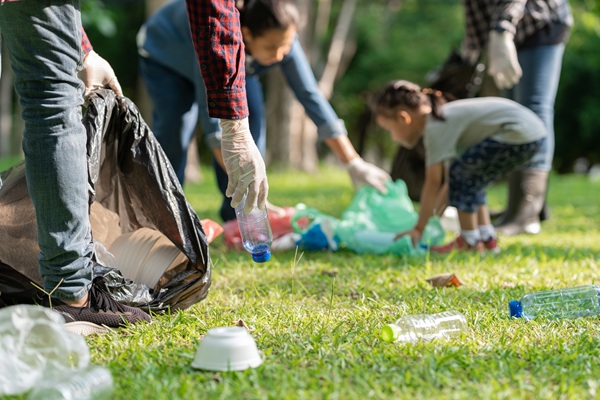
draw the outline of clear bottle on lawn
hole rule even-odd
[[[600,314],[600,287],[595,285],[586,285],[582,286],[535,292],[526,294],[519,300],[511,300],[509,303],[509,311],[511,317],[530,319],[541,318],[555,319],[566,318],[575,318],[596,315]]]
[[[63,380],[57,380],[53,382],[44,382],[30,392],[27,398],[29,400],[108,400],[112,398],[113,390],[113,381],[112,376],[109,370],[103,367],[90,365],[86,368],[79,370],[75,370]]]
[[[416,342],[420,340],[427,341],[439,338],[444,339],[448,339],[458,336],[467,329],[467,322],[465,316],[457,311],[451,310],[435,314],[428,314],[410,315],[402,317],[392,324],[385,325],[382,329],[381,334],[381,338],[386,342]]]
[[[236,216],[240,230],[243,245],[246,250],[251,253],[253,260],[258,263],[267,262],[271,257],[271,246],[273,238],[267,211],[266,208],[262,210],[255,207],[248,214],[244,212],[244,208],[247,195],[244,195],[243,199],[235,208]]]

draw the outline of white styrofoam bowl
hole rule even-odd
[[[220,327],[209,330],[198,346],[192,367],[199,369],[215,371],[237,371],[257,367],[262,364],[263,359],[256,345],[254,338],[243,327]]]

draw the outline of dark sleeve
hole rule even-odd
[[[210,117],[226,119],[241,119],[248,116],[248,111],[245,84],[245,56],[239,16],[234,0],[186,0],[188,15],[193,42],[200,69],[203,76],[207,91],[207,101]]]

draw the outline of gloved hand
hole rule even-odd
[[[268,183],[264,161],[251,135],[247,118],[239,120],[221,120],[222,135],[221,148],[223,160],[228,176],[228,184],[225,196],[232,197],[231,206],[235,207],[239,204],[247,190],[248,192],[244,210],[249,213],[255,205],[264,210],[268,192]]]
[[[112,68],[108,62],[97,54],[94,50],[93,50],[84,57],[83,68],[78,74],[79,78],[84,82],[86,88],[85,93],[85,98],[87,98],[94,89],[108,85],[119,96],[123,96],[122,89]]]
[[[386,182],[392,179],[387,172],[372,164],[365,161],[360,157],[356,157],[346,164],[346,168],[350,176],[355,187],[358,188],[365,184],[372,186],[382,193],[387,193]]]
[[[507,89],[512,87],[518,83],[523,73],[518,61],[516,47],[514,41],[514,35],[508,31],[500,32],[493,30],[489,34],[488,53],[489,63],[488,70],[488,74],[493,78],[496,85],[499,89]]]

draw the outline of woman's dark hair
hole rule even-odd
[[[295,3],[289,0],[246,0],[240,7],[239,5],[241,25],[248,28],[254,37],[263,35],[266,31],[274,29],[279,30],[286,30],[291,26],[299,27],[300,21],[300,15]]]
[[[451,99],[449,98],[440,91],[428,88],[421,89],[419,85],[404,80],[393,81],[388,83],[375,98],[372,104],[373,113],[376,115],[383,115],[392,116],[397,109],[415,109],[427,102],[431,105],[433,117],[440,120],[445,120],[440,107]]]

